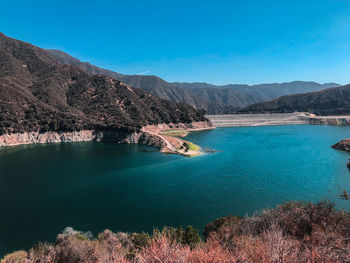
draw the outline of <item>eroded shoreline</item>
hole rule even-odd
[[[164,135],[160,133],[167,131],[186,130],[187,132],[211,129],[216,128],[209,122],[195,122],[189,123],[148,125],[136,132],[127,132],[118,130],[108,131],[84,130],[72,132],[48,132],[44,133],[34,132],[19,133],[0,135],[0,147],[5,147],[29,144],[61,143],[64,142],[84,142],[91,141],[121,143],[137,143],[153,147],[160,149],[161,152],[168,153],[178,154],[186,156],[195,156],[200,154],[200,146],[197,150],[187,149],[183,146],[190,142],[188,142],[180,138]]]

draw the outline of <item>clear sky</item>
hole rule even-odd
[[[47,0],[43,1],[31,0],[0,0],[0,31],[11,37],[23,40],[44,48],[55,48],[63,50],[80,59],[125,74],[148,74],[157,75],[168,81],[208,82],[216,84],[281,82],[296,80],[309,80],[324,82],[350,83],[350,0],[230,0],[153,0],[137,1],[131,0],[115,1]]]

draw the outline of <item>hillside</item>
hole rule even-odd
[[[198,96],[187,90],[171,84],[156,76],[130,75],[125,75],[98,67],[86,62],[82,62],[66,53],[59,50],[48,49],[47,51],[52,58],[62,65],[73,65],[91,75],[105,75],[119,80],[135,88],[138,88],[148,92],[162,99],[178,102],[186,103],[198,109],[203,109],[211,114],[222,113],[230,113],[235,111],[240,107],[233,107],[210,101],[208,101]]]
[[[252,104],[277,98],[281,96],[286,95],[316,91],[328,88],[340,86],[334,83],[319,84],[315,82],[311,82],[297,81],[285,83],[262,84],[256,85],[233,84],[218,86],[206,83],[180,83],[178,82],[170,83],[156,76],[130,75],[126,75],[97,67],[87,62],[82,62],[66,53],[59,50],[48,49],[47,52],[58,62],[63,65],[73,65],[92,75],[105,75],[119,80],[133,87],[147,91],[160,98],[176,102],[184,102],[198,109],[203,109],[209,114],[226,114],[233,113]]]
[[[7,37],[0,33],[0,134],[9,133],[18,133],[30,131],[70,131],[86,129],[109,130],[107,129],[136,130],[148,124],[169,123],[189,123],[193,121],[206,121],[204,115],[185,103],[175,103],[160,99],[142,90],[133,88],[126,84],[110,77],[102,75],[91,75],[73,65],[61,65],[42,49],[27,43]]]
[[[116,78],[133,87],[142,89],[155,95],[161,98],[177,102],[184,102],[198,109],[204,109],[210,114],[226,114],[231,113],[255,103],[266,101],[285,95],[309,92],[340,86],[335,83],[329,83],[321,84],[314,82],[297,81],[284,83],[263,84],[255,85],[233,84],[218,86],[206,83],[169,83],[156,76],[126,75],[100,68],[91,64],[86,62],[82,62],[66,53],[58,50],[47,50],[52,57],[62,64],[71,64],[76,66],[90,74],[101,74]]]
[[[217,86],[206,83],[173,83],[175,86],[184,88],[190,91],[194,94],[201,97],[206,100],[227,105],[234,105],[237,107],[242,108],[255,103],[271,100],[282,96],[316,91],[339,86],[337,83],[330,83],[320,84],[315,82],[297,81],[291,82],[266,84],[252,85],[252,86],[241,84],[233,84]]]
[[[271,101],[259,103],[249,106],[241,110],[240,113],[283,113],[299,111],[302,112],[310,112],[319,115],[343,115],[350,114],[350,85],[345,85],[347,86],[337,87],[315,92],[285,96]]]
[[[210,101],[214,103],[225,105],[233,107],[237,109],[240,109],[252,104],[266,100],[264,97],[256,93],[252,92],[249,94],[244,93],[240,91],[230,88],[205,87],[200,88],[185,88],[187,89],[196,96],[200,97],[206,100],[206,101]]]
[[[47,52],[58,62],[63,65],[73,65],[83,70],[91,75],[105,75],[119,80],[135,88],[142,89],[155,95],[163,99],[178,102],[185,102],[191,105],[196,105],[196,104],[192,97],[192,94],[183,89],[170,84],[160,78],[156,76],[130,75],[125,75],[95,66],[87,62],[82,62],[66,53],[59,50],[49,49],[48,48]]]

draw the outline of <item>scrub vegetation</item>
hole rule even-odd
[[[197,145],[191,142],[190,142],[187,141],[183,143],[179,149],[184,151],[185,152],[192,151],[196,151],[196,152],[200,151],[200,147]]]
[[[261,262],[266,263],[317,262],[350,262],[350,214],[344,211],[335,209],[333,204],[326,202],[316,204],[300,202],[289,202],[274,209],[262,211],[250,217],[241,217],[231,216],[217,219],[207,225],[204,232],[204,241],[200,237],[198,232],[191,227],[183,228],[166,227],[161,231],[155,230],[152,236],[145,233],[138,234],[116,233],[106,230],[94,239],[89,232],[85,233],[68,228],[57,236],[56,244],[39,243],[28,251],[18,251],[5,256],[0,263],[25,263],[74,262],[119,262],[126,263],[141,262],[145,263],[206,262]]]
[[[186,148],[189,150],[194,151],[199,151],[200,149],[201,148],[197,145],[191,142],[187,142]]]

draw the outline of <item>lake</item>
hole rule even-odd
[[[160,153],[155,149],[139,145],[126,145],[94,142],[40,145],[27,145],[0,149],[0,257],[5,253],[20,249],[28,249],[38,241],[54,241],[57,234],[68,226],[95,234],[108,228],[114,231],[139,232],[143,231],[152,232],[153,227],[191,225],[202,231],[206,224],[218,217],[230,215],[250,215],[256,210],[273,207],[288,200],[303,200],[316,202],[328,199],[335,201],[338,207],[350,210],[350,201],[342,201],[338,197],[344,189],[350,191],[350,173],[346,166],[350,154],[332,149],[331,145],[342,139],[350,137],[350,127],[315,126],[308,125],[220,128],[214,130],[191,133],[187,139],[197,144],[218,150],[217,153],[191,158]]]

